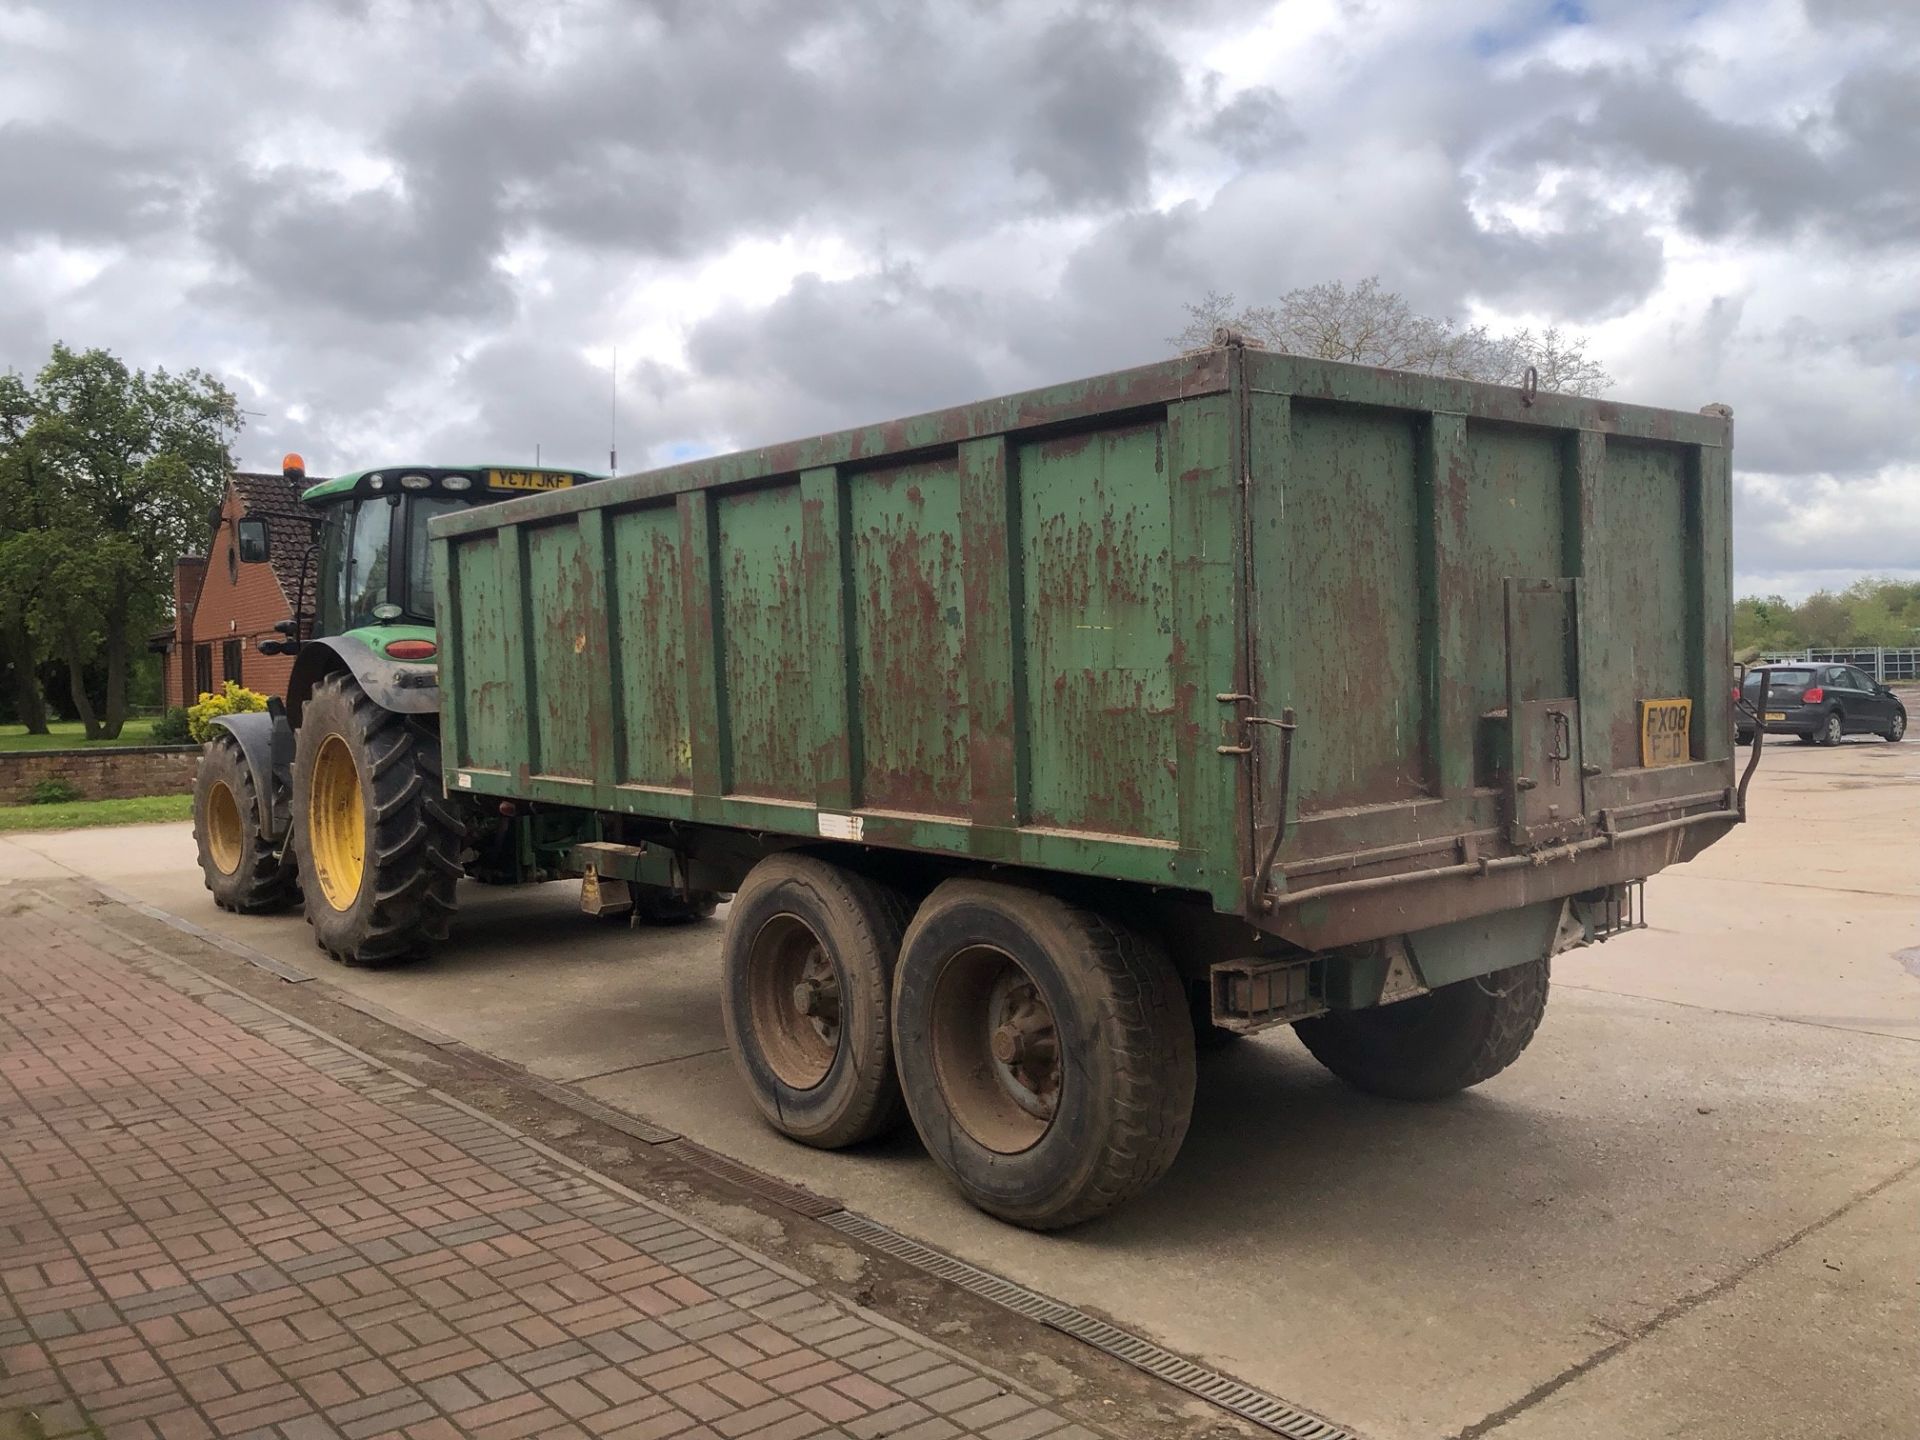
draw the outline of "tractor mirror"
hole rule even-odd
[[[264,520],[243,518],[237,523],[238,560],[249,563],[268,561],[270,552],[268,527]]]

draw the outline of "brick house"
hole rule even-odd
[[[311,615],[315,580],[308,565],[303,598],[300,594],[304,556],[313,534],[298,496],[315,478],[292,479],[277,473],[237,472],[231,475],[220,504],[209,516],[209,539],[204,556],[185,555],[175,564],[173,628],[154,634],[149,647],[163,655],[162,704],[185,707],[229,678],[268,695],[283,694],[292,666],[292,657],[259,655],[257,641],[278,636],[273,626],[291,617],[295,599]],[[242,558],[240,520],[264,520],[269,538],[269,557],[264,561]]]

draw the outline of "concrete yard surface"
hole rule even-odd
[[[1204,1055],[1191,1138],[1166,1181],[1119,1214],[1062,1235],[1030,1235],[979,1216],[947,1189],[910,1134],[846,1155],[819,1154],[770,1133],[735,1080],[716,1009],[718,924],[631,931],[581,917],[569,885],[517,892],[465,887],[455,940],[432,961],[402,970],[347,971],[325,961],[299,916],[242,919],[215,910],[201,885],[186,825],[0,840],[0,879],[91,876],[426,1026],[785,1179],[1011,1279],[1093,1312],[1371,1437],[1673,1437],[1920,1436],[1920,746],[1861,739],[1822,750],[1770,737],[1751,797],[1751,823],[1647,887],[1648,930],[1561,958],[1541,1035],[1512,1070],[1467,1095],[1425,1107],[1391,1104],[1346,1091],[1284,1031]]]

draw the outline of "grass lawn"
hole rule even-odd
[[[0,752],[35,751],[121,746],[142,746],[152,744],[151,732],[154,722],[153,717],[131,718],[126,719],[120,737],[112,740],[90,741],[86,739],[83,725],[77,721],[57,721],[50,724],[50,735],[28,735],[24,727],[16,724],[0,726]]]
[[[193,797],[189,794],[71,802],[54,804],[0,806],[0,833],[175,821],[192,818]]]

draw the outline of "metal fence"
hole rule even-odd
[[[1854,666],[1874,676],[1881,683],[1920,682],[1920,647],[1855,647],[1851,648],[1815,648],[1794,652],[1773,652],[1762,655],[1764,663],[1846,664]]]

